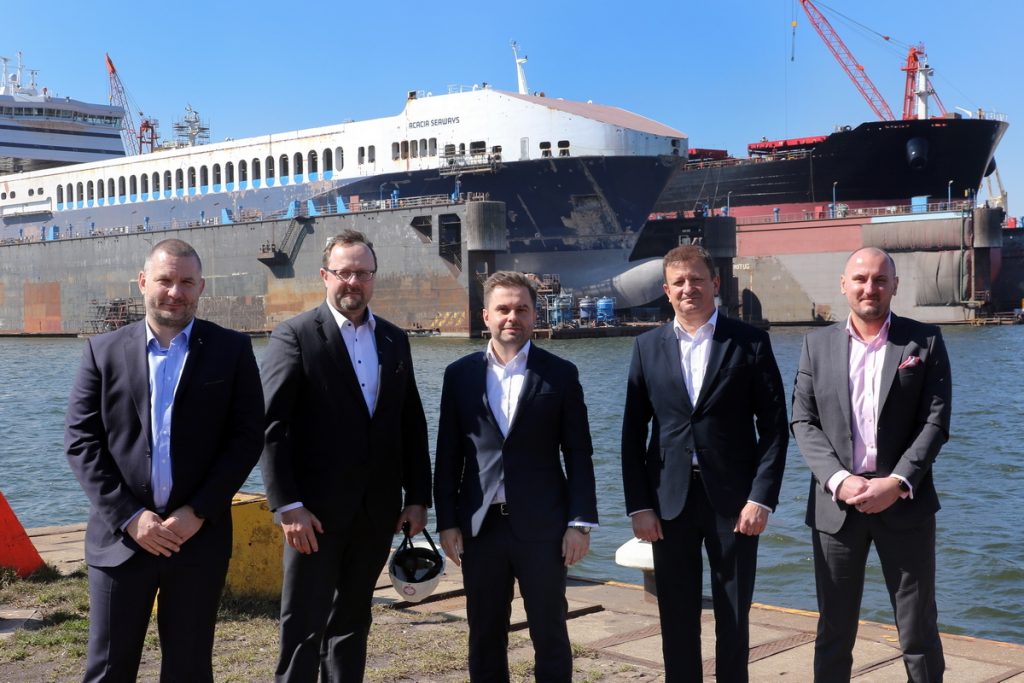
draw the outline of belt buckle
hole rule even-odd
[[[502,516],[508,516],[509,514],[508,510],[507,503],[503,502],[498,504],[499,508],[499,514]]]

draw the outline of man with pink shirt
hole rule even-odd
[[[804,340],[793,396],[792,432],[812,474],[806,521],[812,530],[819,616],[814,663],[815,683],[850,680],[867,556],[872,542],[875,546],[894,611],[908,679],[916,683],[942,681],[944,665],[935,598],[935,514],[939,508],[931,467],[948,436],[951,404],[951,373],[947,354],[939,328],[892,314],[889,307],[898,287],[895,264],[887,252],[866,247],[851,254],[839,283],[851,309],[847,321],[809,333]]]

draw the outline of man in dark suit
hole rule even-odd
[[[91,503],[85,546],[90,592],[90,626],[85,681],[135,681],[153,601],[159,590],[158,621],[162,654],[161,681],[212,681],[212,652],[216,614],[231,551],[231,501],[257,461],[262,444],[263,402],[257,366],[248,337],[194,317],[204,285],[200,258],[193,248],[180,240],[164,240],[153,247],[137,280],[145,303],[146,319],[88,340],[66,413],[65,445],[67,458]]]
[[[363,680],[374,586],[388,556],[393,536],[407,522],[413,535],[426,526],[426,510],[430,503],[430,465],[425,418],[416,385],[408,337],[401,329],[369,312],[377,264],[372,246],[360,232],[347,231],[328,240],[320,272],[327,294],[325,303],[276,327],[263,358],[262,370],[267,414],[266,443],[261,465],[271,507],[280,518],[285,537],[280,656],[276,674],[279,681],[315,681],[319,669],[322,680],[349,682]]]
[[[746,681],[749,638],[748,619],[755,579],[758,539],[777,503],[784,469],[788,435],[784,389],[767,333],[718,314],[715,302],[720,283],[711,256],[702,247],[682,246],[671,250],[664,258],[665,292],[676,314],[672,323],[637,337],[629,373],[622,429],[622,466],[626,506],[636,537],[652,543],[667,681],[700,681],[703,675],[700,642],[702,598],[702,542],[709,558],[716,629],[716,674],[718,682]]]
[[[899,283],[892,257],[880,250],[866,247],[851,254],[839,283],[851,306],[847,322],[812,332],[805,337],[793,397],[792,431],[812,473],[806,520],[812,531],[819,614],[814,666],[815,682],[849,681],[868,552],[874,542],[894,609],[908,679],[917,683],[942,681],[944,664],[935,597],[935,514],[939,508],[931,467],[948,435],[951,409],[951,370],[939,328],[891,314],[891,302]]]
[[[508,681],[508,631],[514,580],[518,580],[535,652],[536,681],[572,681],[572,655],[567,631],[566,568],[580,560],[589,549],[589,532],[598,523],[591,440],[586,408],[576,366],[530,343],[536,315],[536,292],[528,278],[519,273],[499,271],[485,281],[483,318],[491,336],[486,351],[470,354],[447,367],[444,377],[436,456],[435,499],[438,529],[446,556],[463,568],[469,626],[469,672],[472,681]]]

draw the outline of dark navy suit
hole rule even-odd
[[[671,324],[646,333],[636,339],[628,380],[622,430],[622,468],[627,513],[652,509],[660,518],[664,538],[653,545],[667,682],[701,680],[700,619],[702,604],[702,540],[707,550],[711,566],[716,630],[716,673],[719,682],[747,680],[748,617],[754,586],[758,538],[732,531],[741,510],[749,499],[773,509],[777,505],[784,469],[788,437],[785,394],[767,333],[720,315],[711,339],[705,376],[697,400],[691,404],[681,369],[679,343]],[[694,476],[691,461],[695,453],[701,476]]]
[[[258,369],[248,337],[197,318],[192,329],[187,360],[183,366],[172,409],[171,448],[173,482],[166,512],[190,505],[204,521],[198,532],[168,559],[144,552],[121,528],[140,508],[156,511],[151,484],[151,415],[145,320],[88,340],[66,414],[65,448],[69,463],[91,503],[85,546],[90,575],[91,631],[112,634],[104,640],[91,637],[86,680],[134,680],[154,596],[160,591],[158,615],[162,653],[161,680],[211,680],[210,659],[217,605],[232,549],[230,502],[256,463],[262,446],[263,402]]]
[[[596,496],[590,433],[586,408],[576,366],[532,344],[527,357],[526,371],[514,419],[503,437],[488,400],[486,387],[487,359],[483,352],[471,354],[450,365],[444,375],[435,467],[435,501],[438,531],[455,528],[462,530],[464,547],[463,566],[470,631],[470,676],[473,681],[508,681],[507,636],[514,579],[518,579],[535,651],[535,676],[538,681],[570,681],[572,674],[572,655],[566,627],[565,568],[560,546],[570,520],[597,524]],[[493,463],[498,459],[504,484],[508,515],[489,514],[484,505],[488,490],[495,483]]]
[[[415,380],[408,337],[401,329],[377,316],[374,335],[378,357],[379,382],[375,410],[370,414],[337,323],[326,302],[279,325],[274,331],[261,363],[267,418],[265,450],[260,464],[272,509],[299,501],[323,523],[324,533],[318,536],[319,551],[305,556],[286,545],[284,552],[284,583],[282,593],[281,654],[277,673],[278,681],[314,681],[319,669],[324,680],[359,681],[363,678],[373,590],[390,551],[397,519],[404,505],[430,505],[431,488],[429,451],[425,418]]]

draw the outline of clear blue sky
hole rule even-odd
[[[554,96],[621,106],[688,133],[691,146],[723,148],[742,155],[747,143],[760,139],[814,135],[873,118],[873,114],[817,36],[796,0],[679,0],[619,2],[541,1],[499,2],[452,0],[441,2],[265,2],[85,3],[60,0],[51,3],[7,2],[0,20],[0,54],[11,57],[22,49],[26,65],[40,70],[40,84],[73,98],[105,102],[108,90],[103,54],[109,51],[133,100],[149,115],[160,119],[165,137],[189,103],[209,121],[214,141],[394,114],[401,110],[406,90],[444,92],[448,84],[490,83],[499,88],[516,90],[510,40],[516,39],[526,56],[529,88]],[[936,72],[935,85],[946,106],[1002,112],[1012,124],[996,155],[1013,214],[1024,215],[1024,183],[1024,162],[1020,158],[1024,129],[1024,91],[1021,87],[1024,5],[1014,0],[895,2],[891,0],[829,0],[824,4],[903,44],[924,41]],[[862,28],[826,12],[897,115],[901,108],[905,48],[887,44]],[[796,17],[795,53],[791,25]]]

